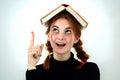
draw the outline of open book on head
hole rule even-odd
[[[40,19],[41,23],[41,24],[45,26],[46,22],[50,20],[52,18],[57,14],[64,10],[68,11],[82,26],[84,28],[86,28],[88,24],[85,20],[86,19],[84,19],[80,16],[81,15],[77,13],[70,5],[66,4],[62,4],[56,8],[44,16]]]

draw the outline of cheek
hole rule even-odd
[[[54,42],[56,38],[55,36],[51,36],[51,41]]]
[[[48,38],[50,42],[51,42],[55,41],[56,37],[55,36],[50,34]]]
[[[76,42],[76,39],[72,36],[68,38],[66,38],[68,43],[73,44]]]

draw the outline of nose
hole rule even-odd
[[[60,40],[64,40],[65,38],[64,33],[59,33],[58,38]]]

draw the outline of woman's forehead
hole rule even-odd
[[[71,28],[71,24],[70,23],[67,19],[63,18],[59,18],[61,19],[57,19],[56,21],[51,24],[51,28],[52,27],[65,28]]]
[[[52,28],[61,29],[71,29],[71,27],[67,27],[66,25],[66,27],[62,27],[62,28],[58,26],[51,26]]]

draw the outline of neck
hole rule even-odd
[[[55,59],[59,61],[65,61],[69,59],[71,55],[70,52],[68,53],[53,53],[54,60]]]

